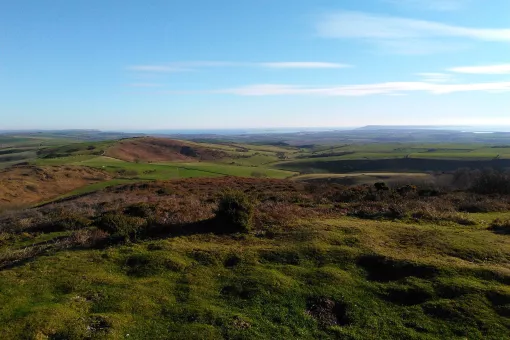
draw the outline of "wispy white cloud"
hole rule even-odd
[[[461,9],[468,6],[467,5],[473,1],[471,0],[384,0],[385,2],[390,3],[402,7],[431,10],[436,11],[453,11]]]
[[[460,42],[446,41],[430,39],[381,39],[370,41],[378,50],[386,54],[413,55],[426,55],[442,53],[456,52],[469,49],[471,45]]]
[[[322,19],[317,25],[318,32],[321,36],[335,38],[356,38],[379,39],[399,39],[440,37],[455,38],[465,38],[488,41],[495,41],[510,42],[510,29],[501,29],[471,28],[451,25],[430,21],[403,18],[381,15],[369,14],[361,12],[353,12],[345,11],[334,14],[326,15]]]
[[[370,43],[396,53],[404,53],[408,51],[413,54],[434,53],[464,47],[458,41],[477,41],[510,42],[510,28],[493,29],[489,28],[475,28],[452,25],[431,21],[404,18],[360,12],[341,11],[331,14],[323,15],[316,24],[316,30],[319,36],[326,38],[357,39]]]
[[[495,75],[499,75],[510,74],[510,64],[500,64],[496,65],[475,66],[461,67],[456,67],[448,69],[450,72],[470,74],[480,74]]]
[[[475,83],[457,84],[442,84],[430,82],[388,82],[384,83],[365,84],[351,85],[346,85],[330,87],[312,87],[291,85],[275,84],[262,84],[212,91],[216,93],[231,94],[243,96],[263,96],[286,95],[311,95],[334,96],[350,96],[387,95],[404,94],[410,92],[424,92],[434,94],[445,94],[461,92],[506,92],[510,91],[510,82]]]
[[[422,78],[422,80],[426,82],[437,83],[442,83],[451,81],[454,77],[450,74],[444,73],[426,72],[422,72],[424,73],[417,73],[416,75]]]
[[[146,72],[163,73],[182,72],[193,71],[204,68],[237,67],[253,67],[276,69],[335,69],[351,67],[351,65],[340,63],[308,61],[286,62],[238,62],[216,61],[193,61],[189,62],[178,62],[162,64],[144,65],[139,65],[129,66],[128,69],[134,71]]]

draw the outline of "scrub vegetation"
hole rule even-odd
[[[73,339],[263,338],[320,338],[501,339],[510,337],[510,289],[510,241],[507,230],[510,207],[508,192],[478,193],[476,185],[467,191],[443,191],[409,185],[391,188],[385,184],[354,186],[297,182],[288,180],[223,177],[126,184],[35,208],[5,211],[0,218],[0,328],[4,339],[32,338]],[[485,182],[498,181],[499,175],[486,173]]]

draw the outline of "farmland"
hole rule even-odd
[[[502,140],[491,144],[489,139],[483,143],[446,143],[442,140],[435,143],[389,141],[382,143],[377,141],[378,135],[371,131],[362,142],[352,136],[347,140],[340,138],[338,142],[321,144],[323,134],[309,135],[304,138],[316,143],[299,145],[295,143],[292,135],[281,135],[281,140],[277,142],[252,141],[244,137],[221,137],[213,140],[203,139],[181,140],[157,137],[137,137],[108,139],[103,139],[116,134],[88,133],[79,132],[8,135],[2,136],[2,148],[0,152],[0,164],[3,168],[21,163],[43,167],[84,166],[107,172],[110,177],[102,183],[92,183],[73,189],[64,196],[99,190],[115,184],[140,181],[171,180],[182,178],[232,176],[267,178],[289,178],[300,181],[332,180],[338,183],[352,184],[357,183],[372,183],[379,180],[394,182],[438,182],[438,178],[445,179],[444,173],[451,173],[460,168],[505,168],[510,166],[510,147]],[[391,172],[390,176],[383,175]]]

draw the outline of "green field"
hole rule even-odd
[[[56,157],[89,154],[94,154],[93,150],[87,150],[88,147],[94,147],[95,152],[99,151],[101,147],[106,147],[125,134],[115,133],[104,133],[97,131],[78,130],[72,131],[49,131],[18,133],[10,133],[0,134],[0,169],[22,162],[32,162],[44,157],[54,158]],[[51,149],[51,153],[47,152]]]
[[[241,166],[218,163],[195,162],[191,163],[137,163],[127,162],[103,156],[96,157],[87,155],[81,156],[74,156],[52,159],[41,159],[36,162],[40,165],[76,165],[93,167],[104,170],[111,173],[116,179],[84,186],[58,198],[62,198],[92,192],[111,186],[124,183],[130,183],[143,180],[165,180],[185,178],[214,177],[228,176],[251,177],[287,178],[296,174],[294,172],[251,166]]]
[[[160,180],[176,178],[203,177],[231,176],[252,177],[258,172],[268,177],[279,178],[285,178],[294,174],[293,172],[257,167],[239,166],[226,164],[201,162],[185,163],[180,162],[174,163],[170,162],[166,163],[137,163],[127,162],[106,157],[95,157],[97,158],[88,159],[81,161],[66,163],[67,164],[91,166],[92,167],[101,168],[111,172],[118,172],[124,170],[133,172],[132,177],[149,180]]]

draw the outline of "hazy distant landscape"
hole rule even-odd
[[[361,1],[257,0],[124,1],[120,0],[0,0],[0,340],[250,340],[254,339],[425,340],[510,340],[510,29],[508,0],[365,0]]]

